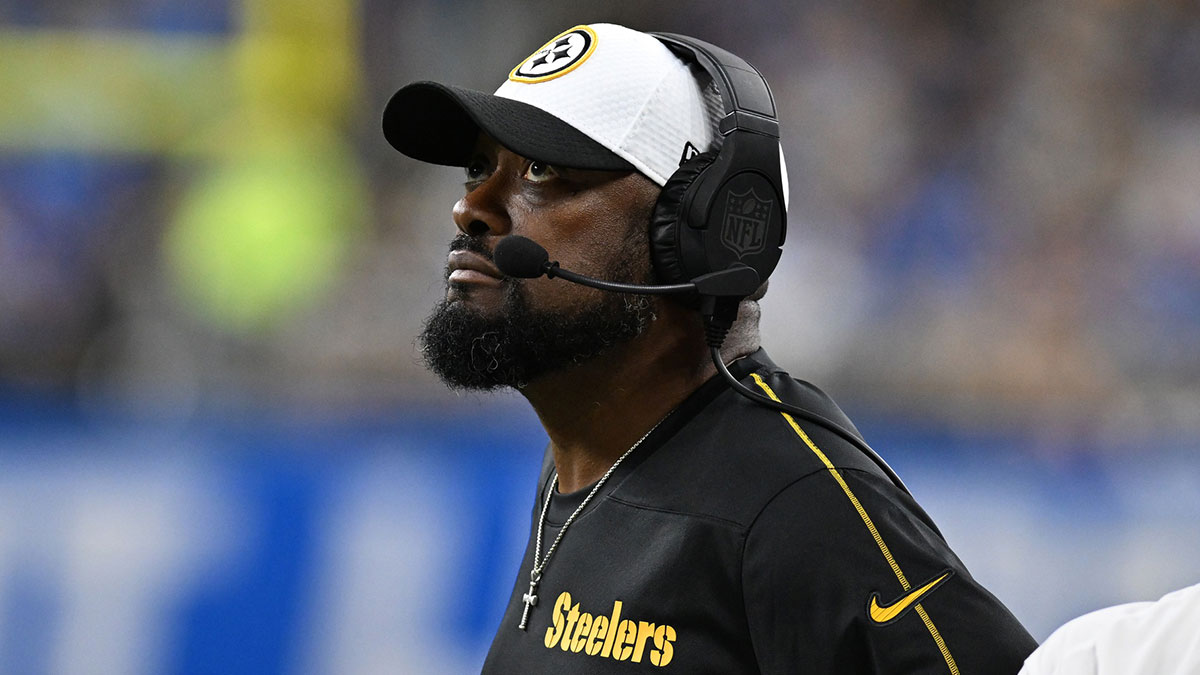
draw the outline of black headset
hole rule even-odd
[[[650,33],[686,61],[698,64],[708,73],[719,94],[725,112],[717,128],[723,139],[717,150],[686,157],[666,183],[654,208],[650,229],[651,254],[659,284],[683,283],[739,263],[756,270],[760,283],[766,281],[778,263],[787,228],[779,142],[779,129],[773,97],[766,80],[752,65],[725,50],[695,38],[669,33]]]
[[[723,139],[717,150],[686,158],[666,183],[654,208],[650,228],[651,254],[660,285],[686,283],[745,264],[757,273],[759,283],[765,282],[778,264],[786,232],[786,219],[778,122],[771,88],[758,70],[736,55],[698,39],[671,33],[650,33],[685,60],[699,65],[709,74],[722,100],[724,114],[717,128]],[[706,337],[714,365],[734,390],[760,404],[822,426],[861,450],[904,492],[911,494],[898,475],[858,434],[817,413],[766,396],[741,384],[729,371],[720,354],[720,347],[735,316],[741,297],[707,298],[707,305],[702,294],[700,308],[705,318]]]

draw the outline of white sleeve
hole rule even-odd
[[[1200,673],[1200,584],[1170,593],[1156,602],[1138,602],[1101,609],[1069,621],[1057,630],[1026,659],[1020,675],[1136,675],[1143,674],[1166,675],[1184,675]]]

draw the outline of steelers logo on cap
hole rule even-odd
[[[565,31],[548,42],[526,59],[510,72],[509,79],[517,82],[530,83],[542,82],[564,75],[582,64],[594,51],[597,41],[596,33],[587,25],[580,25]]]

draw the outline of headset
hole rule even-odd
[[[559,267],[537,243],[515,234],[503,238],[494,251],[494,261],[503,273],[521,278],[554,277],[614,292],[671,295],[699,310],[704,319],[706,341],[718,372],[735,391],[757,403],[826,428],[864,452],[903,492],[911,494],[896,473],[858,434],[817,413],[766,396],[742,384],[729,371],[719,351],[737,315],[738,303],[758,290],[778,265],[787,231],[779,128],[773,96],[763,75],[743,59],[709,43],[674,33],[650,33],[684,60],[699,65],[709,74],[722,102],[724,114],[717,127],[722,139],[718,149],[684,157],[678,169],[668,178],[653,209],[650,226],[651,256],[658,285],[633,285],[593,279]]]
[[[682,283],[739,264],[755,269],[760,283],[766,281],[780,259],[786,231],[786,218],[779,143],[779,128],[772,92],[762,75],[746,61],[718,47],[690,37],[666,33],[650,33],[683,59],[699,65],[708,73],[720,97],[725,112],[717,128],[723,139],[718,149],[687,158],[665,184],[654,209],[650,227],[651,255],[660,284]]]

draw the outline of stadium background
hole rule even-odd
[[[461,173],[408,162],[381,141],[379,114],[399,84],[429,77],[491,91],[509,68],[553,34],[578,23],[604,20],[692,34],[726,46],[763,69],[780,102],[792,188],[791,237],[765,305],[765,343],[779,362],[832,393],[903,476],[971,569],[1042,639],[1064,620],[1104,604],[1155,597],[1200,580],[1200,4],[1188,3],[942,1],[517,3],[359,0],[2,0],[0,21],[0,673],[451,673],[477,670],[517,570],[544,435],[519,397],[449,394],[420,367],[412,339],[437,295]]]

